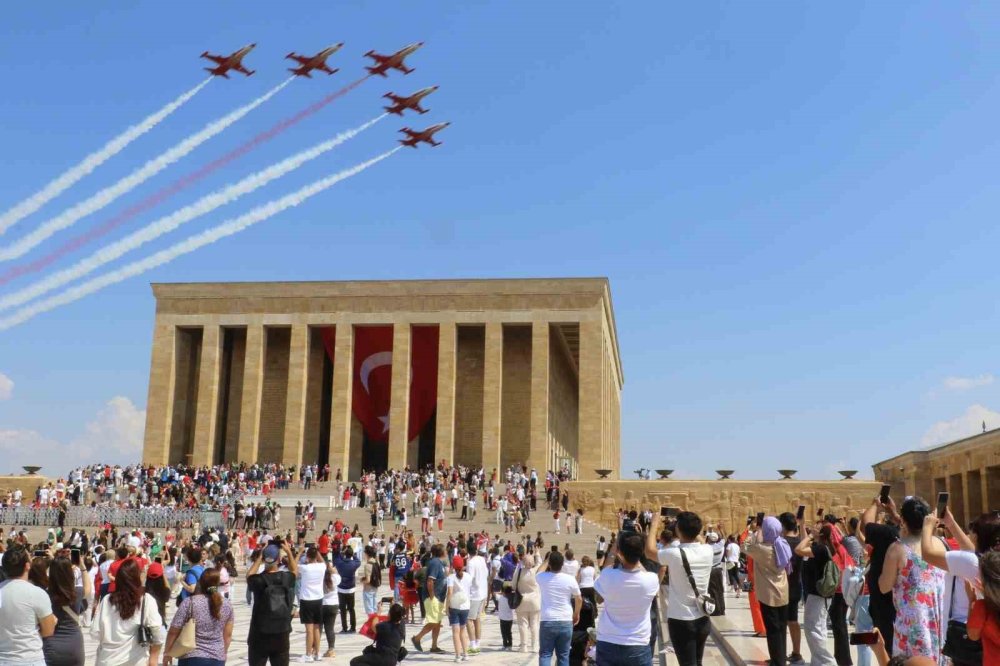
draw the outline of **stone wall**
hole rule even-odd
[[[727,534],[742,529],[748,517],[762,511],[772,516],[787,511],[795,512],[800,504],[805,505],[807,517],[816,515],[819,510],[842,517],[858,516],[880,492],[880,482],[855,480],[821,481],[781,480],[776,481],[728,480],[635,480],[575,481],[562,484],[569,493],[571,510],[582,508],[587,518],[609,529],[617,528],[617,513],[620,508],[639,510],[649,508],[658,513],[661,505],[697,512],[705,523],[722,524]]]
[[[37,474],[35,475],[10,475],[0,476],[0,497],[5,496],[8,491],[12,492],[19,487],[23,495],[23,502],[27,503],[34,500],[37,489],[53,480]]]

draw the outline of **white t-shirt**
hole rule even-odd
[[[596,573],[595,567],[591,566],[587,566],[580,569],[579,574],[580,574],[579,581],[580,588],[585,588],[594,587],[595,583]]]
[[[740,556],[740,546],[734,542],[726,545],[724,558],[726,562],[738,563]]]
[[[324,596],[323,584],[327,566],[327,564],[322,562],[314,562],[299,565],[300,588],[299,593],[299,599],[305,601],[321,600]]]
[[[52,614],[51,600],[44,590],[24,580],[15,579],[7,582],[0,588],[0,663],[9,664],[32,664],[44,662],[42,642],[37,626],[40,620]]]
[[[610,568],[604,571],[594,585],[596,591],[604,600],[598,623],[597,640],[619,645],[648,645],[651,631],[650,620],[650,608],[652,600],[658,592],[659,584],[657,575],[641,568],[631,571]]]
[[[579,585],[574,577],[562,572],[554,573],[548,571],[537,574],[536,579],[541,592],[542,607],[540,621],[557,621],[572,622],[574,613],[574,598],[581,596]]]
[[[949,618],[962,622],[967,622],[969,609],[969,601],[963,580],[968,580],[975,585],[980,579],[979,557],[976,553],[965,551],[948,551],[945,555],[948,572],[960,580],[955,581],[954,590],[954,598],[950,600],[950,606],[951,612]],[[946,580],[946,597],[951,596],[951,580]]]
[[[667,619],[686,620],[694,620],[706,616],[697,601],[697,594],[692,590],[681,559],[681,548],[685,552],[699,593],[707,592],[713,557],[712,549],[708,544],[686,543],[660,550],[658,555],[659,563],[668,567],[669,574]]]
[[[574,577],[575,577],[580,568],[580,562],[574,559],[575,560],[565,560],[561,570],[562,572]]]
[[[489,572],[487,564],[484,558],[480,554],[469,558],[466,567],[466,576],[471,578],[471,586],[470,599],[477,600],[481,600],[486,599],[489,593],[489,589],[488,582]]]
[[[472,578],[466,571],[460,580],[456,574],[450,574],[446,580],[449,589],[453,594],[460,588],[464,593],[466,598],[465,603],[455,607],[456,610],[470,610],[471,606],[471,596]],[[451,604],[449,600],[449,608]]]
[[[332,576],[332,586],[329,592],[324,593],[323,600],[323,606],[339,606],[338,588],[342,579],[336,569],[333,569]]]

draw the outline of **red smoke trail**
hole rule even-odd
[[[281,121],[269,129],[259,134],[231,151],[126,209],[106,222],[68,241],[50,253],[33,261],[13,267],[0,275],[0,286],[20,276],[40,271],[64,256],[105,235],[134,218],[141,213],[155,206],[254,149],[319,111],[329,104],[357,87],[371,76],[366,75],[321,99],[292,116]]]

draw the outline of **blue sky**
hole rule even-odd
[[[39,461],[55,474],[67,459],[100,457],[101,446],[126,459],[142,436],[153,309],[149,281],[370,279],[606,275],[611,280],[626,379],[623,397],[623,468],[670,467],[691,478],[730,466],[743,478],[773,478],[777,468],[797,468],[803,478],[833,478],[837,469],[860,468],[899,452],[1000,425],[1000,386],[996,382],[998,204],[996,119],[1000,95],[994,38],[1000,28],[1000,7],[984,3],[722,4],[518,2],[431,3],[375,2],[277,4],[258,2],[104,4],[24,4],[8,7],[0,31],[0,211],[12,206],[115,135],[202,80],[201,51],[228,52],[252,41],[260,45],[246,60],[256,76],[215,81],[168,120],[3,237],[5,243],[141,165],[149,158],[283,80],[287,51],[312,52],[341,40],[347,45],[330,60],[342,73],[298,82],[141,188],[73,228],[86,230],[361,74],[362,52],[427,41],[410,62],[416,73],[369,81],[347,97],[132,223],[130,229],[376,115],[382,94],[440,84],[424,117],[388,120],[297,172],[146,247],[136,258],[391,147],[397,126],[451,120],[439,149],[404,152],[264,224],[0,334],[0,453],[10,466]],[[37,257],[74,233],[64,232],[28,256]]]

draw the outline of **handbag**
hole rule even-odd
[[[524,569],[519,568],[515,577],[513,587],[513,592],[508,601],[511,610],[517,609],[521,604],[523,600],[523,596],[519,589],[519,581],[521,573]]]
[[[185,623],[170,649],[166,654],[171,657],[178,658],[183,657],[194,650],[196,646],[196,624],[193,615],[186,623]]]
[[[146,593],[144,593],[141,601],[139,621],[138,634],[138,639],[141,646],[145,647],[152,643],[154,638],[152,629],[145,625],[145,611],[144,613]]]
[[[966,664],[983,664],[983,650],[981,641],[974,641],[968,637],[966,623],[955,620],[950,620],[947,627],[946,638],[942,653],[951,659],[953,663],[961,665]],[[957,576],[953,576],[952,592],[951,599],[952,606],[951,613],[953,611]]]
[[[698,604],[705,614],[709,616],[713,615],[716,609],[716,604],[714,599],[706,593],[699,592],[697,587],[684,549],[679,548],[683,566],[688,579],[697,599]]]

